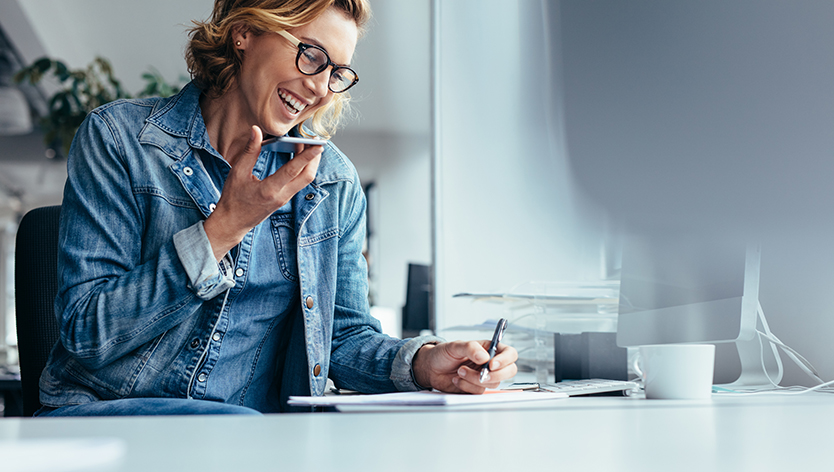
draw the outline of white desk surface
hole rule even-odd
[[[123,439],[127,449],[121,464],[105,470],[126,471],[427,471],[526,471],[530,470],[591,471],[790,471],[831,470],[829,427],[834,416],[834,394],[811,394],[795,396],[722,397],[703,402],[603,397],[562,399],[533,407],[500,410],[293,414],[252,416],[25,419],[0,419],[0,442],[46,438],[114,437]],[[0,469],[6,469],[0,457]]]

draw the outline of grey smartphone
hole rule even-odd
[[[323,139],[282,136],[283,137],[272,137],[267,139],[262,142],[261,149],[274,152],[293,153],[296,151],[296,144],[313,145],[324,145],[327,141]]]

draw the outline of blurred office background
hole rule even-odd
[[[389,334],[399,334],[409,264],[434,265],[431,305],[438,334],[458,335],[491,319],[527,316],[533,327],[547,327],[516,304],[485,301],[455,294],[530,294],[617,287],[618,234],[623,228],[622,215],[677,214],[662,195],[639,193],[626,179],[629,159],[644,155],[654,171],[649,182],[667,179],[674,191],[689,182],[674,163],[685,162],[696,175],[710,177],[713,165],[741,155],[759,181],[770,186],[768,175],[790,173],[796,154],[830,161],[834,147],[834,63],[830,49],[834,3],[823,1],[780,2],[747,0],[691,2],[588,0],[442,0],[433,11],[431,0],[371,0],[375,15],[367,35],[359,42],[354,60],[362,80],[353,93],[357,116],[333,140],[355,163],[369,195],[369,253],[372,301]],[[26,64],[45,54],[80,69],[98,56],[108,58],[128,91],[137,92],[143,85],[140,75],[152,66],[173,83],[187,74],[182,56],[189,21],[209,17],[211,0],[4,0],[0,5],[0,25],[16,60]],[[834,258],[824,229],[800,231],[783,236],[763,255],[760,299],[774,332],[816,364],[825,379],[834,378],[830,338],[834,325],[828,294],[834,286]],[[0,297],[0,319],[13,313],[11,267],[15,221],[30,208],[59,203],[65,173],[62,160],[48,159],[37,128],[26,134],[0,137]],[[685,124],[649,138],[659,146],[638,149],[620,146],[638,141],[652,125]],[[432,14],[436,20],[439,56],[436,70],[432,65]],[[808,383],[802,373],[788,364],[784,383]],[[830,194],[801,194],[817,203],[816,212],[828,207]],[[795,152],[773,143],[812,143]],[[772,88],[746,93],[764,77]],[[689,200],[715,192],[689,188]],[[757,133],[771,140],[747,149]],[[790,193],[790,189],[770,187],[762,195]],[[762,168],[754,158],[763,151],[769,159]],[[6,329],[5,343],[14,343],[13,333]],[[816,179],[830,176],[823,165]],[[619,124],[628,135],[612,134]],[[745,132],[734,141],[733,128]],[[682,131],[697,131],[704,141]],[[29,106],[42,107],[34,95]],[[721,208],[721,199],[708,201]]]

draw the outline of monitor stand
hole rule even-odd
[[[781,381],[783,373],[783,368],[777,348],[769,341],[762,339],[759,331],[770,334],[770,330],[760,304],[757,310],[758,319],[756,333],[751,339],[739,339],[734,342],[740,360],[741,370],[739,377],[731,383],[716,385],[720,387],[730,389],[771,389]]]

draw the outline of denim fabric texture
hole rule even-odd
[[[289,411],[286,401],[289,395],[322,395],[329,376],[338,387],[371,393],[415,389],[410,362],[418,348],[440,338],[428,337],[401,340],[382,335],[379,322],[369,315],[366,261],[361,253],[365,235],[365,200],[355,168],[331,142],[326,144],[315,180],[251,232],[218,264],[202,225],[216,204],[230,166],[210,144],[199,106],[200,90],[191,83],[174,97],[116,101],[91,112],[77,133],[70,152],[59,234],[59,291],[54,306],[62,334],[40,379],[41,402],[49,408],[128,398],[174,398],[208,400],[249,407],[262,412]],[[263,151],[252,173],[260,179],[272,174],[292,156]]]
[[[59,416],[63,417],[84,416],[145,416],[198,415],[261,415],[257,410],[241,406],[211,401],[180,399],[176,398],[127,398],[115,400],[94,402],[77,405],[70,405],[56,409],[45,406],[35,413],[35,417],[42,417]]]

